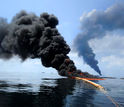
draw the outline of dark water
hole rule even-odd
[[[67,78],[63,78],[59,76],[55,73],[33,72],[1,72],[0,75],[0,107],[115,107],[111,101],[101,92],[90,85],[81,81],[77,81]],[[109,94],[111,96],[123,107],[124,107],[124,80],[118,79],[106,79],[108,80],[99,81],[95,81],[105,87]]]

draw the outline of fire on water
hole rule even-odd
[[[108,92],[104,89],[105,88],[100,85],[94,82],[90,81],[91,80],[106,80],[102,78],[89,78],[75,77],[71,77],[74,79],[78,80],[82,80],[94,86],[98,89],[103,93],[104,93],[109,100],[116,106],[114,107],[122,107],[117,103],[119,102],[117,102],[110,96],[109,96]]]
[[[102,78],[85,78],[75,77],[71,77],[76,79],[76,78],[80,79],[79,78],[81,79],[92,80],[106,80]]]
[[[78,80],[82,80],[86,82],[91,84],[97,88],[102,89],[104,89],[104,87],[100,86],[102,85],[97,84],[94,82],[88,80],[88,79],[92,80],[91,79],[97,80],[99,79],[91,78],[86,78],[74,77],[74,78]],[[103,80],[105,79],[100,79]]]

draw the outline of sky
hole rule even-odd
[[[0,11],[0,17],[2,17],[7,18],[8,22],[10,22],[13,16],[17,13],[22,10],[25,10],[29,12],[33,12],[38,15],[39,15],[44,12],[49,12],[47,13],[53,14],[58,17],[59,21],[59,25],[57,27],[59,31],[65,39],[69,45],[73,48],[72,44],[75,37],[81,32],[80,28],[81,24],[80,20],[81,16],[85,13],[88,13],[95,9],[99,11],[104,11],[111,6],[120,2],[121,4],[124,0],[1,0]],[[123,49],[124,45],[123,40],[124,40],[123,33],[122,31],[117,31],[107,34],[105,37],[98,39],[91,40],[89,43],[93,50],[96,55],[96,58],[99,62],[99,66],[102,72],[103,76],[115,76],[124,77],[124,53]],[[55,71],[54,69],[48,69],[42,66],[40,60],[38,59],[32,60],[28,59],[28,60],[22,63],[16,56],[8,61],[5,61],[0,59],[0,63],[1,67],[0,71],[17,71],[17,70],[21,72],[22,70],[26,72],[31,71],[44,71],[48,72]],[[86,64],[84,62],[81,57],[78,57],[77,53],[73,51],[71,51],[69,55],[74,61],[77,67],[78,68],[79,68],[83,71],[89,71],[87,72],[94,74],[98,74]],[[100,43],[105,43],[100,46],[99,48]],[[111,38],[110,35],[114,35]]]

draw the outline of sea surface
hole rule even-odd
[[[115,106],[112,102],[103,92],[88,84],[80,80],[76,80],[67,78],[64,78],[60,76],[55,72],[46,72],[34,71],[28,72],[6,71],[0,71],[0,107],[115,107]],[[109,94],[106,94],[114,99],[114,102],[119,104],[122,107],[124,107],[124,79],[118,79],[120,78],[116,79],[108,79],[100,81],[94,81],[97,83],[103,86],[107,92]]]

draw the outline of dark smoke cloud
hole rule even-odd
[[[13,17],[12,21],[9,23],[7,23],[6,19],[2,18],[0,18],[0,58],[4,59],[8,59],[15,55],[18,56],[24,61],[28,58],[40,58],[42,63],[45,67],[52,67],[56,69],[60,75],[65,76],[70,76],[68,77],[77,76],[81,76],[81,73],[83,77],[94,77],[86,72],[85,72],[82,74],[80,70],[77,70],[73,61],[69,58],[67,54],[70,52],[70,48],[66,43],[66,42],[56,28],[56,26],[58,23],[58,18],[53,15],[47,14],[49,13],[44,13],[39,16],[37,16],[33,13],[28,13],[25,11],[21,11]]]
[[[75,40],[74,41],[74,46],[75,50],[77,50],[79,56],[83,56],[84,61],[92,68],[100,74],[101,74],[101,72],[98,66],[98,62],[95,58],[95,55],[92,49],[88,44],[89,40],[96,38],[100,38],[106,35],[107,32],[109,32],[120,29],[123,30],[124,30],[124,4],[122,3],[120,4],[116,4],[109,8],[104,11],[98,11],[94,10],[88,13],[83,15],[81,18],[81,28],[83,32],[77,36]],[[100,44],[99,45],[100,47]]]
[[[7,35],[8,34],[8,30],[9,26],[6,19],[0,17],[0,58],[6,58],[7,59],[11,57],[12,55],[13,54],[9,54],[11,53],[6,51],[2,48],[1,43],[3,40],[6,34]]]
[[[28,58],[40,58],[42,62],[42,64],[46,67],[52,67],[59,71],[59,74],[62,75],[67,75],[67,71],[71,72],[76,71],[76,68],[73,61],[66,55],[70,52],[70,48],[66,43],[64,40],[64,39],[60,34],[56,28],[56,26],[58,23],[58,19],[53,15],[49,15],[48,13],[44,13],[40,15],[40,17],[32,13],[28,13],[24,11],[20,11],[12,20],[11,23],[7,23],[6,19],[2,18],[0,18],[0,58],[7,59],[8,59],[15,55],[19,56],[23,61]]]

